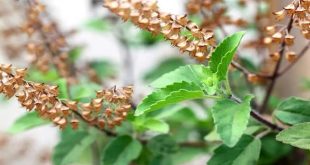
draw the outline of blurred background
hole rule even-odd
[[[135,97],[136,103],[151,90],[147,84],[166,71],[171,70],[181,65],[196,62],[185,55],[180,55],[177,49],[172,47],[168,42],[163,42],[162,38],[158,37],[154,37],[150,34],[142,31],[136,28],[132,25],[124,22],[108,14],[108,10],[102,7],[101,2],[86,0],[42,0],[51,16],[55,21],[63,32],[73,33],[67,39],[70,46],[72,46],[79,56],[76,61],[76,67],[82,70],[89,64],[94,69],[101,69],[102,76],[105,86],[111,86],[115,85],[120,86],[130,84],[135,85]],[[53,147],[58,143],[58,129],[51,125],[40,127],[15,135],[7,132],[18,118],[26,113],[14,99],[7,101],[1,96],[0,109],[0,165],[46,165],[51,164],[50,158]],[[277,82],[275,97],[280,99],[292,95],[296,96],[309,97],[310,92],[306,89],[310,87],[310,83],[306,79],[310,77],[308,67],[310,63],[309,51],[304,58],[299,63]],[[23,0],[0,0],[0,31],[5,30],[11,27],[17,27],[21,25],[23,21],[23,12],[18,10],[23,8]],[[10,55],[8,49],[11,49],[6,45],[22,45],[27,39],[27,37],[18,37],[8,40],[4,35],[0,35],[0,59],[1,63],[10,64],[20,67],[28,67],[32,59],[24,52],[17,58],[13,57],[16,52],[12,50]],[[268,8],[266,4],[249,1],[244,8],[234,7],[230,13],[233,17],[242,17],[247,20],[253,19],[257,14],[259,7],[278,10],[285,4],[291,1],[278,1],[274,0]],[[187,0],[158,0],[161,11],[177,14],[187,14],[186,7]],[[244,49],[242,55],[247,59],[255,66],[259,65],[263,61],[263,57],[258,55],[257,51],[250,49]],[[243,42],[244,45],[259,36],[257,31],[249,29]],[[201,156],[187,164],[198,164],[205,161],[209,157]],[[299,50],[304,44],[304,40],[297,40],[294,49]],[[224,27],[228,33],[234,32],[237,28],[229,25]],[[229,5],[236,6],[237,1],[233,0],[227,0]],[[33,70],[32,76],[43,76]],[[256,93],[262,93],[262,87],[257,87]],[[153,71],[159,68],[163,68],[162,73]],[[125,38],[125,43],[121,40]]]

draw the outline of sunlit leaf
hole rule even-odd
[[[215,106],[212,109],[212,115],[214,119],[216,130],[220,137],[227,146],[232,147],[237,144],[237,143],[246,129],[250,117],[250,113],[251,109],[250,102],[253,97],[254,96],[247,96],[241,104],[235,102],[229,99],[225,99],[217,101]]]
[[[182,83],[177,83],[173,84],[161,89],[159,89],[153,92],[146,97],[137,107],[135,114],[137,116],[141,115],[145,113],[160,109],[168,105],[174,104],[185,100],[195,99],[202,98],[206,95],[204,93],[199,87],[194,84],[187,83],[185,82],[180,82]]]
[[[31,129],[48,124],[50,123],[50,122],[39,117],[37,113],[35,112],[30,112],[18,118],[8,130],[9,133],[15,134],[23,132],[28,130]]]

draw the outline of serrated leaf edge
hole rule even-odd
[[[216,58],[214,56],[214,54],[220,54],[219,51],[220,51],[220,47],[221,47],[229,41],[227,40],[229,40],[237,35],[241,34],[241,38],[243,37],[245,33],[245,31],[239,31],[241,32],[237,32],[233,34],[228,37],[227,37],[216,47],[211,56],[210,62],[209,64],[210,68],[213,73],[216,73],[218,68],[218,64],[217,66],[212,66],[214,65],[213,62],[214,64],[213,60],[214,61],[212,57]],[[222,60],[222,59],[227,53],[231,51],[231,50],[227,52],[226,52],[224,56],[219,56],[220,60],[221,62]],[[241,39],[240,38],[240,40],[236,46],[237,48],[240,44]]]
[[[134,115],[137,116],[139,116],[145,113],[150,111],[150,109],[157,104],[159,104],[165,101],[165,99],[170,97],[174,95],[173,94],[181,92],[194,92],[189,90],[183,89],[179,89],[179,90],[171,92],[170,94],[166,96],[164,100],[160,100],[155,103],[151,104],[148,109],[147,109],[142,112],[139,112],[142,110],[139,110],[139,106],[143,104],[143,101],[142,102],[137,108]],[[181,84],[185,83],[189,85],[193,84],[195,83],[189,83],[185,81],[181,81],[183,82],[177,82],[166,86],[166,87],[158,89],[150,94],[142,100],[145,100],[146,100],[150,98],[153,93],[166,88],[166,89],[177,84]],[[199,90],[195,90],[196,93]],[[201,91],[203,93],[204,93],[202,89]]]

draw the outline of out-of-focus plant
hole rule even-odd
[[[70,48],[66,40],[67,34],[63,34],[51,17],[43,4],[36,0],[27,0],[25,4],[26,20],[21,29],[31,37],[27,42],[26,49],[34,57],[27,76],[27,69],[17,69],[11,65],[2,64],[0,68],[0,92],[8,98],[15,96],[21,105],[31,112],[17,120],[8,132],[17,133],[49,123],[48,119],[61,128],[61,138],[53,153],[53,164],[64,165],[85,161],[94,165],[161,164],[166,165],[181,164],[200,156],[206,155],[211,156],[206,164],[215,165],[229,164],[236,165],[267,164],[305,164],[308,160],[310,120],[310,101],[302,98],[290,97],[283,100],[272,95],[277,80],[295,65],[306,53],[309,48],[310,20],[310,0],[296,0],[291,2],[281,10],[271,14],[269,1],[254,1],[190,0],[185,4],[189,15],[177,15],[161,12],[155,0],[104,0],[103,5],[112,13],[107,16],[87,21],[85,28],[99,32],[113,32],[123,51],[124,84],[133,84],[133,49],[156,47],[157,43],[166,40],[182,53],[186,53],[200,64],[193,64],[181,57],[164,60],[151,70],[145,72],[143,80],[155,89],[137,104],[132,100],[133,88],[130,86],[119,89],[115,87],[101,90],[102,81],[114,75],[116,71],[110,63],[102,60],[86,62],[82,68],[76,67],[76,62],[83,53],[81,47]],[[256,3],[257,11],[253,18],[236,18],[228,15],[235,10],[243,10],[252,3]],[[245,43],[241,40],[248,31],[256,31],[257,37]],[[291,48],[297,40],[301,43],[306,43],[299,51]],[[249,58],[245,55],[248,49],[256,50],[257,54]],[[239,32],[229,33],[227,26],[233,25]],[[130,22],[119,26],[117,17]],[[300,32],[300,36],[292,36],[292,29]],[[281,70],[284,59],[289,63]],[[273,17],[279,22],[271,25]],[[134,29],[133,24],[143,31]],[[258,89],[266,91],[258,94]]]

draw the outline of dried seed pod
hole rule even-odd
[[[116,126],[115,125],[113,121],[109,120],[107,122],[109,128],[112,129]]]
[[[278,52],[273,52],[275,53],[271,53],[270,56],[272,60],[276,62],[279,61],[280,57],[280,53]]]
[[[310,40],[310,31],[302,31],[303,36],[307,39]]]
[[[71,125],[74,130],[78,129],[79,125],[79,120],[77,119],[71,119],[70,124],[71,122]]]
[[[253,74],[248,74],[247,76],[247,80],[250,82],[255,84],[259,82],[259,77],[257,75]]]
[[[263,43],[266,45],[268,45],[272,44],[273,40],[274,39],[270,37],[266,37],[263,39]]]
[[[279,21],[280,21],[284,19],[286,15],[285,10],[281,10],[277,12],[274,12],[273,14],[278,22]]]
[[[11,74],[12,72],[12,65],[10,64],[1,64],[0,66],[0,70],[8,74]]]
[[[108,117],[110,117],[112,114],[112,109],[111,108],[107,108],[105,111],[105,115]]]
[[[275,33],[276,31],[276,30],[275,26],[267,26],[265,29],[267,33],[267,34],[271,35]]]
[[[272,35],[273,42],[278,43],[282,43],[283,35],[281,32],[278,32]]]
[[[66,118],[60,118],[59,120],[54,123],[59,126],[60,129],[64,129],[67,125],[67,121]]]
[[[289,14],[294,14],[296,6],[295,8],[295,5],[292,3],[284,7],[285,11]]]
[[[296,14],[298,18],[303,19],[306,17],[306,9],[300,6],[295,10],[295,14]]]
[[[71,110],[77,111],[78,109],[78,105],[77,107],[78,103],[77,101],[67,101],[66,104]]]
[[[297,54],[295,52],[291,51],[290,51],[286,53],[286,56],[285,56],[288,62],[294,62],[296,60],[297,56]]]
[[[285,35],[285,36],[284,40],[286,44],[286,45],[290,46],[294,44],[294,39],[296,38],[292,35],[289,34]]]
[[[99,119],[97,125],[100,127],[98,128],[104,129],[105,127],[105,123],[106,123],[104,119]]]
[[[91,104],[92,103],[85,103],[81,104],[82,109],[86,111],[91,111],[93,108]]]
[[[309,32],[310,28],[310,21],[308,20],[303,20],[299,22],[300,26],[302,29],[303,30],[307,31],[308,30]]]

